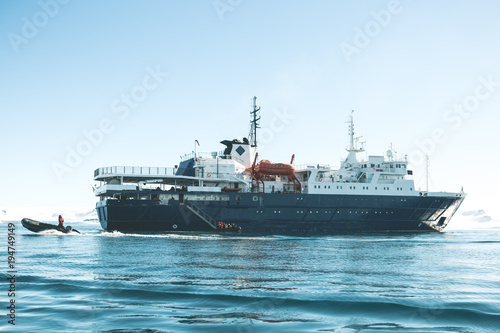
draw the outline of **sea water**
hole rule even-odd
[[[65,234],[55,231],[34,234],[15,222],[15,296],[8,297],[9,281],[2,283],[2,331],[11,332],[307,332],[500,332],[500,229],[484,230],[460,230],[441,233],[417,234],[309,235],[256,235],[197,233],[151,234],[103,232],[98,224],[71,223],[83,234]],[[9,324],[7,305],[12,298],[15,302],[15,325]],[[3,222],[1,237],[7,250],[8,223]],[[7,273],[8,254],[4,253],[3,282],[11,276]]]

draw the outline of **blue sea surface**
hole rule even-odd
[[[83,233],[66,235],[54,231],[40,234],[31,233],[16,221],[16,326],[8,324],[5,315],[0,327],[7,332],[294,332],[500,332],[500,230],[454,231],[426,234],[379,234],[310,236],[189,233],[161,234],[130,234],[103,232],[98,224],[70,223]],[[5,244],[7,244],[7,223],[0,223]],[[8,305],[7,290],[3,290],[2,304]],[[5,268],[2,272],[2,281],[7,280]]]

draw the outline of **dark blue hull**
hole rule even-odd
[[[167,202],[152,200],[126,200],[108,199],[97,203],[97,211],[102,228],[109,231],[158,231],[162,232],[177,231],[214,231],[213,227],[205,220],[194,213],[186,206],[194,205],[216,221],[238,224],[241,228],[241,232],[276,233],[334,233],[357,232],[417,232],[440,231],[446,226],[464,198],[460,196],[437,197],[431,196],[397,196],[289,194],[280,194],[228,193],[229,201],[208,201],[172,200]]]

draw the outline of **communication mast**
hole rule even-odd
[[[253,147],[257,147],[257,128],[260,128],[259,123],[260,119],[261,119],[259,115],[260,107],[257,107],[256,102],[257,97],[254,96],[253,101],[253,108],[251,112],[251,126],[249,136],[249,142],[252,148]]]

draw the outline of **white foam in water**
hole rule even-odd
[[[57,235],[69,235],[73,236],[76,235],[80,235],[80,234],[75,232],[65,233],[64,232],[53,229],[49,230],[44,230],[37,233],[37,234],[42,235],[52,236]]]
[[[183,239],[194,239],[207,240],[220,239],[222,236],[218,234],[204,235],[196,235],[167,233],[163,234],[150,234],[124,233],[116,231],[110,232],[104,231],[98,234],[94,234],[94,236],[109,237],[127,237],[150,238],[160,238]]]
[[[126,235],[120,232],[116,231],[109,232],[105,231],[102,232],[98,234],[98,236],[109,237],[117,237],[126,236]]]

